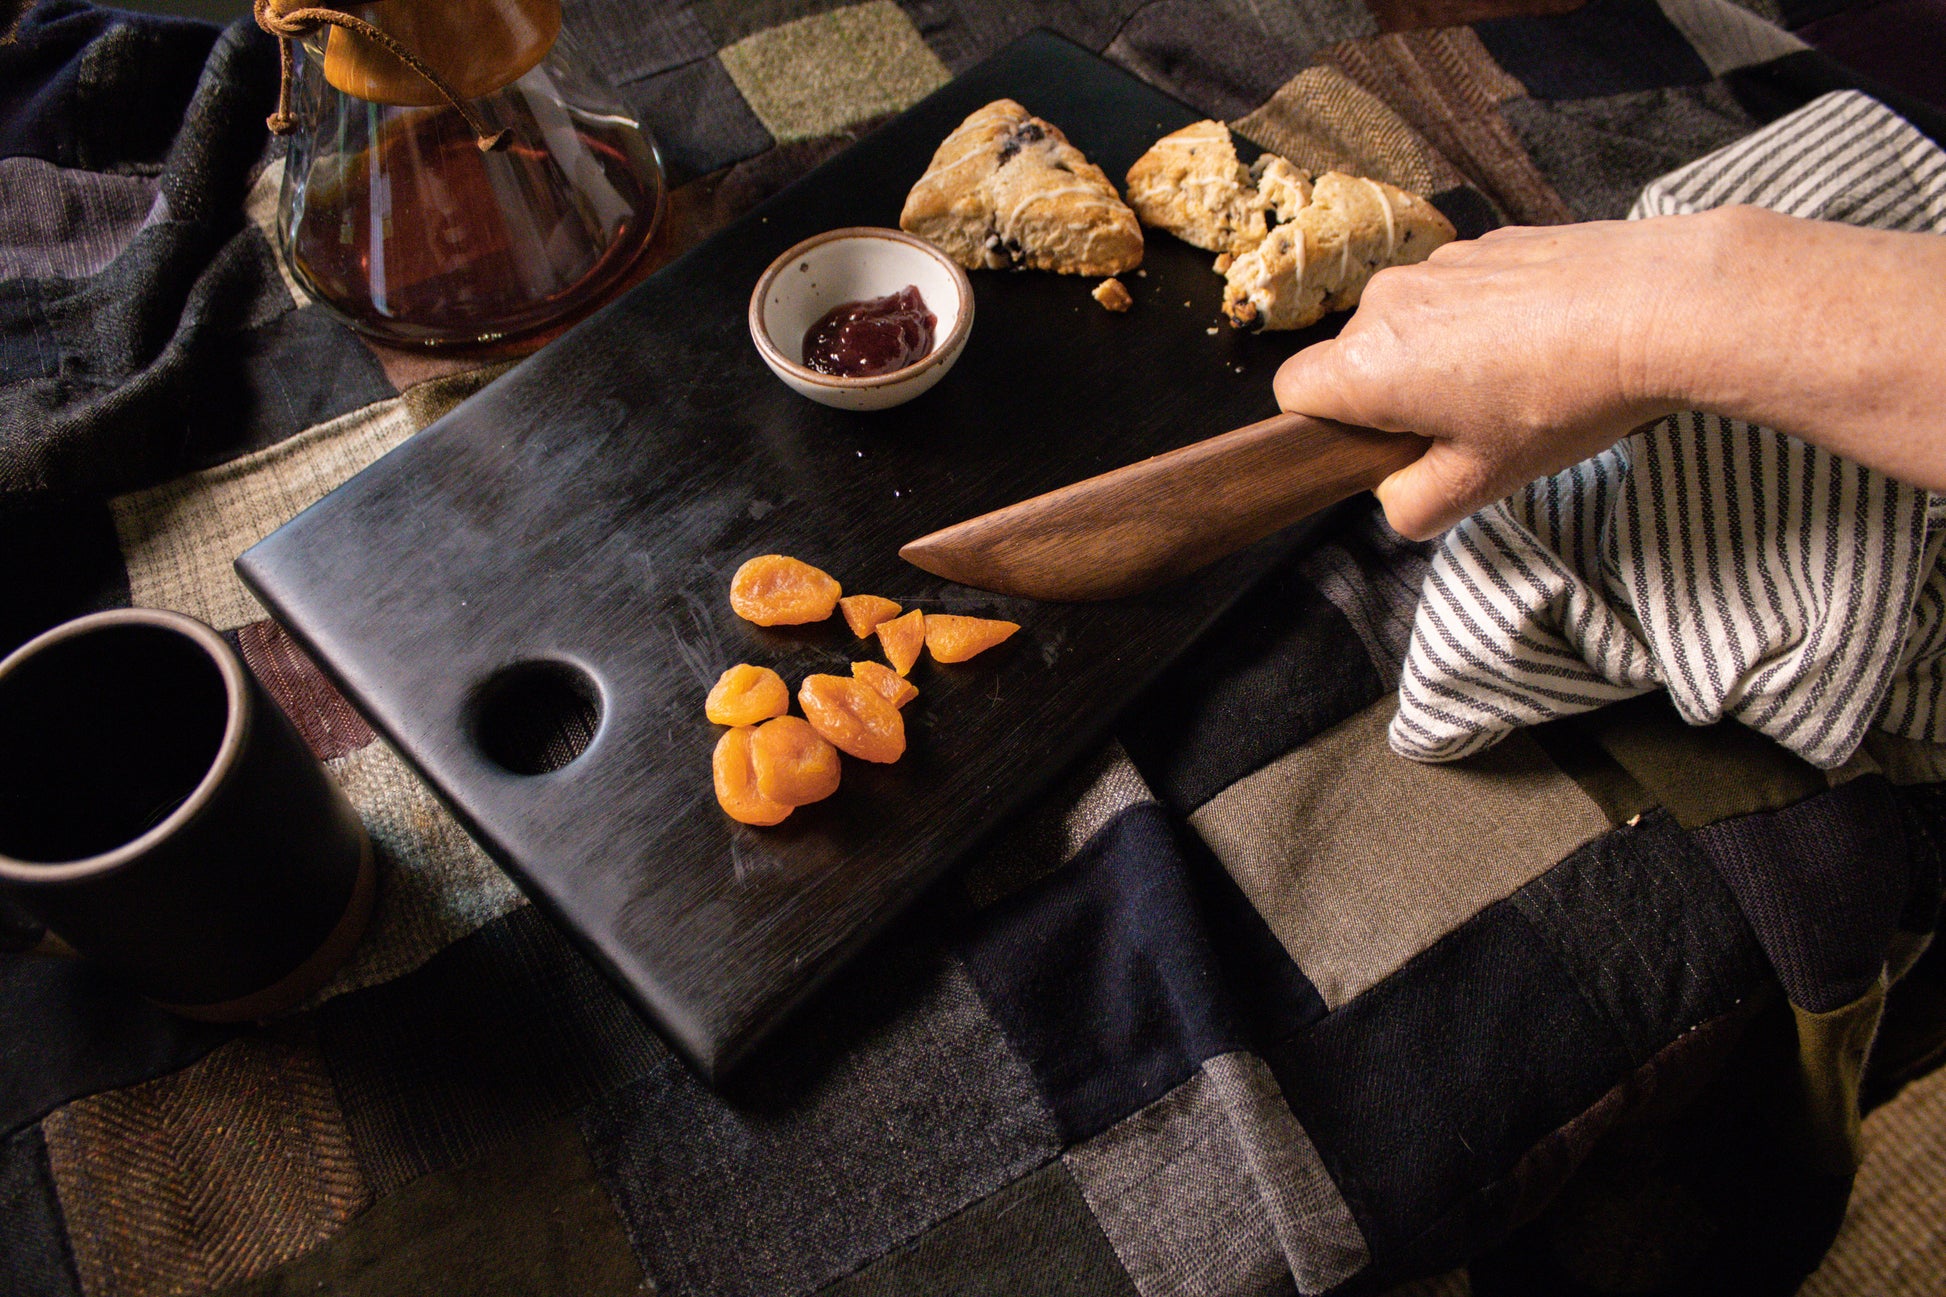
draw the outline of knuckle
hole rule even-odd
[[[1456,510],[1469,512],[1492,499],[1493,471],[1487,462],[1471,454],[1452,453],[1436,457],[1428,466],[1446,503]]]

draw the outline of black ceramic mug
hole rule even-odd
[[[233,1022],[292,1007],[318,989],[350,952],[369,920],[376,884],[370,844],[356,813],[284,715],[221,635],[192,618],[156,610],[124,609],[87,616],[47,631],[0,662],[0,889],[77,953],[123,975],[148,998],[190,1017]]]

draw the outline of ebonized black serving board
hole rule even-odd
[[[1088,297],[1094,281],[1044,274],[975,272],[976,323],[957,367],[925,397],[887,412],[835,412],[791,393],[765,369],[746,333],[748,295],[765,265],[797,240],[838,225],[891,225],[939,141],[973,109],[1005,95],[1052,121],[1116,179],[1155,139],[1200,115],[1067,41],[1037,31],[970,71],[664,269],[333,492],[237,560],[246,582],[455,812],[467,829],[639,1004],[704,1075],[717,1078],[850,953],[1099,738],[1113,718],[1306,530],[1302,526],[1153,595],[1099,605],[1031,604],[943,583],[897,559],[900,543],[979,512],[1271,415],[1274,368],[1307,334],[1254,336],[1223,326],[1210,254],[1153,234],[1128,314],[1109,314]],[[885,594],[910,607],[1008,617],[1026,628],[1004,647],[956,667],[921,661],[903,761],[884,767],[846,759],[841,792],[768,830],[733,824],[713,801],[704,695],[722,669],[741,660],[773,666],[791,683],[878,653],[841,624],[767,630],[737,619],[726,600],[730,576],[746,557],[790,553],[832,572],[849,592]],[[483,751],[482,708],[502,707],[493,690],[530,663],[555,664],[599,693],[599,725],[582,755],[549,773],[516,775]]]

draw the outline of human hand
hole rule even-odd
[[[1665,375],[1664,355],[1683,349],[1683,296],[1716,275],[1718,259],[1734,254],[1735,223],[1712,214],[1494,231],[1479,240],[1442,245],[1425,263],[1381,271],[1365,288],[1360,305],[1337,338],[1297,352],[1278,372],[1274,389],[1282,409],[1434,439],[1422,458],[1388,478],[1375,490],[1395,530],[1425,540],[1525,484],[1597,453],[1645,422],[1684,407]]]

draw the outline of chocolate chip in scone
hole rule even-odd
[[[1039,142],[1045,138],[1045,133],[1037,122],[1030,120],[1019,125],[1001,145],[998,155],[998,165],[1004,165],[1016,155],[1025,145]]]

